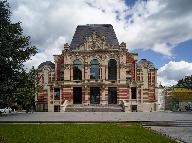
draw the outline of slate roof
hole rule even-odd
[[[95,33],[102,37],[103,36],[104,36],[106,37],[106,41],[112,46],[113,44],[114,48],[118,48],[119,47],[119,43],[114,30],[112,25],[110,24],[88,24],[86,25],[81,25],[77,26],[76,30],[71,43],[70,48],[73,49],[77,49],[79,45],[83,44],[85,36],[86,37],[87,37],[91,36],[93,32],[97,32]]]
[[[43,66],[47,65],[51,67],[53,69],[55,69],[55,64],[50,61],[47,61],[42,63],[38,66],[38,70],[40,70],[44,67]]]
[[[154,64],[150,61],[149,61],[146,59],[141,59],[137,64],[137,68],[140,69],[144,66],[142,65],[148,65],[146,66],[150,69],[155,69],[155,68]]]

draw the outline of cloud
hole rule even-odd
[[[158,83],[162,82],[160,83],[163,85],[172,85],[177,84],[177,81],[183,78],[188,75],[192,75],[192,63],[191,63],[184,61],[174,62],[176,61],[171,61],[167,64],[166,64],[159,69],[158,72]]]
[[[167,1],[163,0],[159,1],[152,1],[144,2],[138,1],[138,2],[131,10],[133,15],[130,19],[130,21],[134,21],[128,25],[126,29],[127,33],[126,31],[127,36],[131,36],[132,38],[125,38],[127,41],[130,48],[147,48],[159,53],[164,54],[162,55],[172,56],[172,49],[178,44],[183,41],[185,41],[192,38],[192,34],[187,30],[192,30],[192,21],[190,18],[192,15],[192,9],[186,6],[185,8],[189,10],[184,11],[181,5],[179,8],[177,4],[186,5],[191,5],[191,1],[189,0],[186,1],[182,3],[178,0],[174,1]]]
[[[55,1],[49,0],[44,1],[34,0],[25,0],[13,1],[9,0],[12,12],[12,21],[16,22],[21,20],[24,31],[24,34],[31,36],[31,42],[39,48],[39,52],[36,56],[32,58],[32,61],[26,63],[26,66],[30,66],[32,63],[36,68],[42,60],[50,60],[51,54],[48,50],[50,50],[56,54],[60,54],[62,49],[61,46],[51,47],[49,46],[54,46],[57,41],[61,41],[70,43],[76,27],[77,25],[92,24],[107,24],[109,23],[113,25],[120,43],[121,41],[127,42],[128,48],[132,50],[138,48],[145,49],[149,49],[167,56],[172,56],[172,49],[178,44],[187,40],[192,39],[192,8],[191,10],[192,0],[181,1],[183,0],[166,1],[168,0],[144,1],[140,0],[136,1],[134,5],[130,6],[126,5],[125,1],[121,0],[77,0],[79,1],[72,0],[59,0]]]
[[[58,55],[56,54],[61,53],[62,50],[64,45],[63,46],[63,42],[65,42],[65,38],[64,37],[60,37],[55,41],[53,42],[55,43],[49,43],[45,50],[43,52],[39,52],[29,60],[25,63],[25,66],[28,70],[31,69],[32,66],[35,66],[37,68],[38,65],[43,62],[48,61],[53,61],[54,59],[53,55]]]

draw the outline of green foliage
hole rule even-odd
[[[178,85],[177,83],[176,87],[181,87],[192,88],[192,75],[188,76],[184,76],[186,77],[178,81]]]
[[[132,125],[122,124],[32,124],[17,124],[19,125],[14,124],[8,125],[10,124],[2,124],[0,130],[0,136],[1,136],[10,143],[24,143],[28,142],[33,143],[38,143],[42,142],[49,143],[55,142],[56,143],[176,143],[176,142],[166,137],[154,132],[144,128],[140,125],[136,124]]]
[[[23,71],[20,76],[19,79],[21,84],[19,85],[17,89],[20,91],[18,91],[17,100],[16,98],[17,103],[23,107],[25,109],[29,108],[30,106],[34,106],[35,104],[35,96],[39,90],[40,91],[42,88],[42,86],[38,85],[38,74],[37,70],[32,67],[32,68],[29,72]]]
[[[9,5],[7,1],[3,0],[4,1],[0,1],[0,54],[0,101],[2,105],[2,102],[7,105],[11,105],[17,97],[18,93],[18,87],[21,87],[23,81],[20,80],[20,78],[23,74],[24,70],[24,66],[23,63],[30,59],[31,56],[36,55],[37,51],[36,47],[32,46],[30,42],[29,41],[30,37],[26,36],[23,36],[23,30],[20,25],[20,22],[16,23],[12,23],[10,19],[11,14]]]

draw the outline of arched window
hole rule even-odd
[[[115,59],[110,59],[108,63],[108,80],[117,80],[117,63]]]
[[[100,70],[99,63],[97,59],[93,59],[90,64],[90,79],[100,79]]]
[[[82,65],[81,61],[77,59],[77,61],[76,59],[73,63],[73,80],[82,80]]]

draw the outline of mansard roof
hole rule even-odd
[[[115,48],[117,48],[119,47],[119,43],[114,30],[112,25],[110,24],[88,24],[86,25],[81,25],[77,26],[76,30],[71,43],[70,48],[73,49],[77,49],[78,47],[79,46],[84,43],[84,38],[91,36],[95,31],[97,35],[101,37],[104,36],[106,37],[106,42]]]
[[[47,61],[42,63],[38,66],[38,70],[42,70],[42,68],[46,65],[50,67],[52,68],[50,69],[55,69],[55,64],[50,61]]]
[[[146,67],[150,69],[155,69],[155,68],[154,64],[150,61],[149,61],[146,59],[141,59],[137,64],[137,68],[140,69],[143,67]]]

